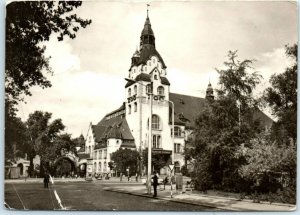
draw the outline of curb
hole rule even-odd
[[[219,206],[214,205],[216,204],[212,204],[197,202],[187,201],[172,199],[168,197],[156,197],[156,199],[166,200],[169,201],[184,204],[186,204],[198,206],[202,206],[211,208],[216,209],[221,209],[225,211],[241,211],[240,209],[230,208]],[[127,191],[111,189],[110,188],[106,188],[105,191],[113,192],[122,193],[130,195],[139,196],[153,199],[154,198],[146,194],[135,193]],[[247,210],[250,211],[256,211],[254,210]]]

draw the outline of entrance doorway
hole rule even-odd
[[[73,161],[66,157],[62,157],[56,161],[54,165],[55,175],[57,177],[72,178],[77,176],[77,171],[75,163]]]

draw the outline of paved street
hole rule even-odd
[[[53,185],[50,185],[49,189],[43,188],[43,183],[35,182],[5,183],[5,201],[11,208],[20,209],[27,208],[25,209],[46,210],[61,209],[54,194],[54,190],[56,190],[58,195],[62,202],[62,206],[70,210],[115,210],[124,211],[128,210],[161,211],[210,211],[215,210],[210,207],[206,207],[169,201],[160,199],[155,199],[121,193],[111,192],[102,190],[106,188],[112,188],[115,186],[120,186],[120,183],[102,183],[101,181],[91,182],[77,181],[79,182],[57,182]]]

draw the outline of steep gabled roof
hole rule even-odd
[[[193,127],[194,125],[194,121],[197,117],[203,108],[204,108],[206,101],[204,98],[202,98],[191,96],[184,95],[180,94],[170,93],[169,96],[170,101],[174,102],[175,110],[175,117],[174,115],[175,120],[175,124],[181,125],[185,125],[188,127]],[[173,112],[170,108],[170,114]]]
[[[174,115],[175,120],[175,124],[180,125],[186,125],[184,126],[189,127],[193,128],[195,125],[194,123],[198,116],[204,108],[207,103],[207,100],[203,98],[191,96],[184,95],[180,94],[170,93],[169,96],[170,101],[174,101],[175,111],[175,117]],[[265,127],[270,127],[274,121],[261,111],[257,110],[254,114],[254,119],[260,119],[261,125]],[[172,110],[170,107],[170,119],[169,117],[170,121],[172,118],[171,113],[172,115]]]
[[[144,44],[146,45],[143,45],[140,51],[140,57],[137,65],[143,64],[145,65],[149,59],[153,56],[159,57],[158,58],[162,65],[162,68],[166,69],[166,66],[162,58],[154,46],[149,44]]]

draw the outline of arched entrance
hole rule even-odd
[[[24,172],[24,167],[22,163],[20,163],[16,166],[20,168],[20,175],[23,175],[24,174],[23,170]]]
[[[54,175],[57,177],[75,177],[77,174],[76,161],[72,160],[70,157],[64,156],[56,160],[54,164]]]

